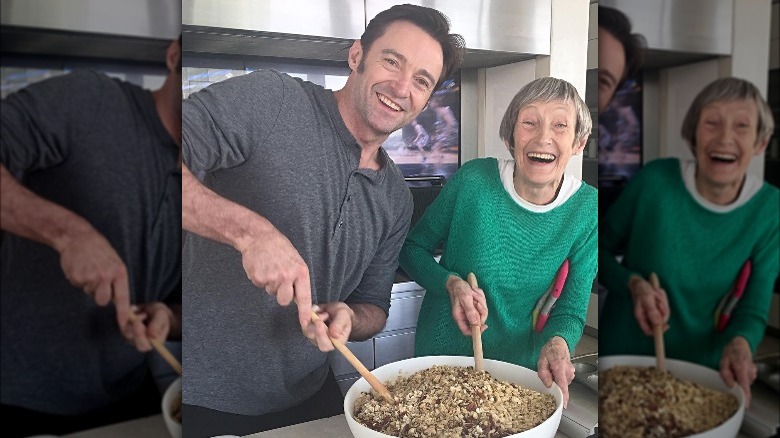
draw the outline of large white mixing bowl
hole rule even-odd
[[[733,394],[739,400],[739,406],[737,410],[727,421],[712,429],[701,433],[689,436],[689,438],[733,438],[737,436],[744,416],[744,394],[737,384],[732,388],[728,388],[718,373],[714,370],[694,363],[666,358],[665,362],[666,370],[676,377],[680,379],[696,383],[706,387]],[[598,364],[600,371],[619,365],[646,367],[655,367],[657,358],[649,356],[615,355],[617,356],[600,356]]]
[[[492,360],[484,359],[484,368],[490,375],[499,380],[517,384],[541,393],[552,394],[556,401],[556,409],[552,415],[541,424],[527,431],[512,435],[506,438],[551,438],[555,436],[561,419],[563,397],[560,388],[554,383],[551,388],[546,388],[537,375],[535,371],[513,364]],[[430,368],[434,365],[444,365],[466,367],[475,365],[473,357],[447,356],[424,356],[391,363],[376,369],[371,372],[381,381],[386,384],[401,376],[407,376],[419,371]],[[357,422],[354,417],[354,405],[356,400],[361,393],[370,391],[370,386],[366,380],[362,378],[353,384],[346,394],[344,404],[345,415],[350,429],[355,438],[394,438],[390,436],[370,429]]]
[[[171,383],[164,393],[162,399],[162,411],[164,420],[167,428],[172,438],[182,438],[182,424],[173,419],[172,413],[174,400],[178,398],[181,402],[182,386],[182,378],[179,377]]]

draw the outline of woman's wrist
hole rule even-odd
[[[453,290],[455,289],[455,287],[459,281],[464,281],[457,274],[451,273],[447,279],[445,283],[445,287],[448,293],[451,295]]]
[[[638,285],[645,281],[642,277],[637,274],[632,274],[629,278],[627,285],[629,292],[633,295],[635,290],[637,289]]]

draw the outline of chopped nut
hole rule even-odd
[[[391,405],[376,394],[362,393],[355,402],[355,419],[370,429],[401,438],[450,437],[454,438],[473,437],[501,438],[528,430],[539,425],[552,415],[556,408],[556,402],[552,395],[540,393],[516,384],[499,381],[483,371],[477,372],[471,367],[440,366],[436,365],[429,369],[417,372],[407,377],[400,377],[394,382],[386,385],[397,403]]]

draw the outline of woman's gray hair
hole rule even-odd
[[[500,138],[506,142],[509,151],[514,159],[514,132],[518,117],[520,111],[529,105],[538,102],[549,102],[558,100],[573,104],[577,118],[575,129],[575,138],[573,146],[589,136],[592,128],[592,121],[589,109],[572,84],[564,80],[551,77],[543,77],[534,80],[522,87],[512,100],[507,109],[502,120],[499,131]]]
[[[751,100],[755,103],[758,113],[757,142],[764,140],[768,141],[774,131],[774,121],[771,108],[761,95],[760,91],[749,81],[733,77],[727,77],[718,79],[706,86],[695,98],[684,118],[681,130],[682,137],[687,141],[691,150],[695,152],[696,142],[696,131],[702,109],[706,106],[718,101]]]

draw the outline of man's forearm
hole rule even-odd
[[[79,238],[76,236],[94,231],[93,227],[83,218],[75,213],[61,206],[43,198],[21,185],[5,167],[0,164],[0,227],[5,231],[50,246],[59,252],[66,245],[68,239]]]
[[[183,228],[204,237],[228,244],[239,250],[247,243],[253,240],[257,236],[268,230],[273,229],[273,225],[266,219],[254,212],[217,194],[202,184],[189,170],[186,166],[182,165],[182,224]]]
[[[381,331],[384,327],[387,319],[384,311],[377,306],[370,304],[348,304],[354,313],[352,324],[352,328],[349,339],[351,341],[365,341]]]
[[[172,312],[172,318],[170,322],[170,326],[168,335],[168,339],[173,340],[181,340],[182,338],[181,324],[182,316],[182,308],[181,304],[170,304],[168,306]]]

